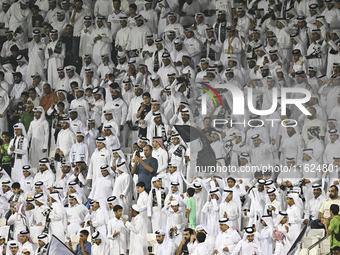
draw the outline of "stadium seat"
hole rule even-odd
[[[320,238],[324,237],[325,233],[325,230],[323,229],[311,229],[308,234],[308,237],[316,237]]]
[[[308,248],[319,240],[321,239],[319,237],[318,239],[315,235],[315,237],[310,237],[308,236],[304,238],[302,242],[302,248],[306,248],[306,249]]]
[[[330,237],[329,237],[323,241],[320,245],[321,249],[321,254],[324,254],[322,255],[330,253]]]
[[[73,249],[76,249],[76,247],[79,242],[79,236],[77,235],[71,235],[70,238],[72,245]]]
[[[307,255],[308,251],[307,253],[307,249],[301,249],[300,253],[298,254],[301,255]]]
[[[148,247],[150,246],[152,247],[152,251],[154,251],[154,247],[157,243],[156,239],[156,235],[151,233],[148,233],[147,235]]]
[[[0,218],[0,227],[5,226],[6,225],[6,221],[8,221],[4,218]]]

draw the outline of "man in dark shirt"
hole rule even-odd
[[[216,129],[211,126],[212,122],[211,118],[209,117],[205,117],[203,121],[204,127],[201,131],[204,133],[209,140],[210,141],[212,142],[213,141],[211,135],[213,131],[216,131]]]
[[[91,243],[87,241],[89,234],[90,233],[86,230],[81,230],[80,233],[79,242],[76,247],[76,251],[75,249],[74,251],[72,246],[71,239],[69,242],[69,246],[72,251],[77,255],[91,255]]]
[[[187,246],[190,241],[194,236],[194,233],[192,229],[191,228],[188,228],[184,229],[184,237],[180,244],[179,244],[178,248],[176,252],[176,255],[187,255],[189,254],[188,247],[189,246]]]
[[[140,118],[140,123],[141,125],[139,129],[138,136],[139,137],[146,137],[147,130],[145,126],[145,122],[144,120],[146,116],[151,110],[151,96],[149,92],[144,92],[142,98],[143,96],[143,102],[139,108],[136,115],[137,118]]]
[[[148,145],[147,144],[144,148],[144,154],[145,158],[144,160],[136,155],[134,159],[135,163],[132,170],[132,174],[138,174],[138,182],[144,182],[145,184],[145,190],[148,194],[151,189],[151,179],[156,175],[158,168],[158,163],[157,159],[152,157],[152,146]]]
[[[65,43],[66,53],[65,55],[64,66],[72,65],[74,64],[73,57],[73,52],[72,54],[73,46],[73,26],[69,24],[65,27],[66,34],[62,39],[63,43]]]

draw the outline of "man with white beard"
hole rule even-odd
[[[45,118],[45,112],[43,106],[39,106],[33,109],[34,113],[34,120],[30,124],[29,131],[28,129],[27,137],[30,141],[30,150],[29,159],[31,167],[38,167],[38,163],[41,158],[47,157],[48,142],[49,134],[49,125]]]

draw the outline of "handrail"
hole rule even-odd
[[[311,246],[307,248],[307,255],[309,255],[310,250],[317,246],[318,245],[329,237],[330,236],[326,234],[326,235],[315,243],[311,245]]]

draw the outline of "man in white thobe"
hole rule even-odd
[[[157,243],[155,249],[154,254],[157,255],[173,255],[176,253],[177,247],[177,246],[173,240],[169,238],[169,237],[164,230],[160,229],[160,230],[155,231]]]
[[[219,220],[219,224],[221,231],[217,236],[216,239],[215,248],[213,253],[216,254],[231,254],[231,253],[241,239],[240,235],[238,234],[236,230],[232,229],[229,224],[230,223],[229,218],[222,218]]]
[[[31,167],[38,167],[39,160],[42,158],[47,157],[48,142],[49,136],[49,125],[45,117],[45,112],[43,106],[39,106],[33,109],[34,113],[34,120],[30,124],[28,132],[27,137],[30,141],[30,148],[29,159]]]
[[[95,183],[97,178],[99,178],[101,175],[100,167],[104,165],[110,165],[112,159],[111,152],[107,149],[105,148],[106,144],[106,139],[102,137],[100,137],[96,140],[97,144],[97,148],[92,155],[90,162],[87,178],[91,183]]]
[[[125,227],[130,231],[130,242],[129,255],[146,255],[147,251],[148,242],[147,241],[147,227],[146,223],[143,218],[139,215],[140,211],[140,209],[138,205],[133,205],[131,209],[130,210],[130,214],[133,219],[130,223],[127,219],[124,223]]]

